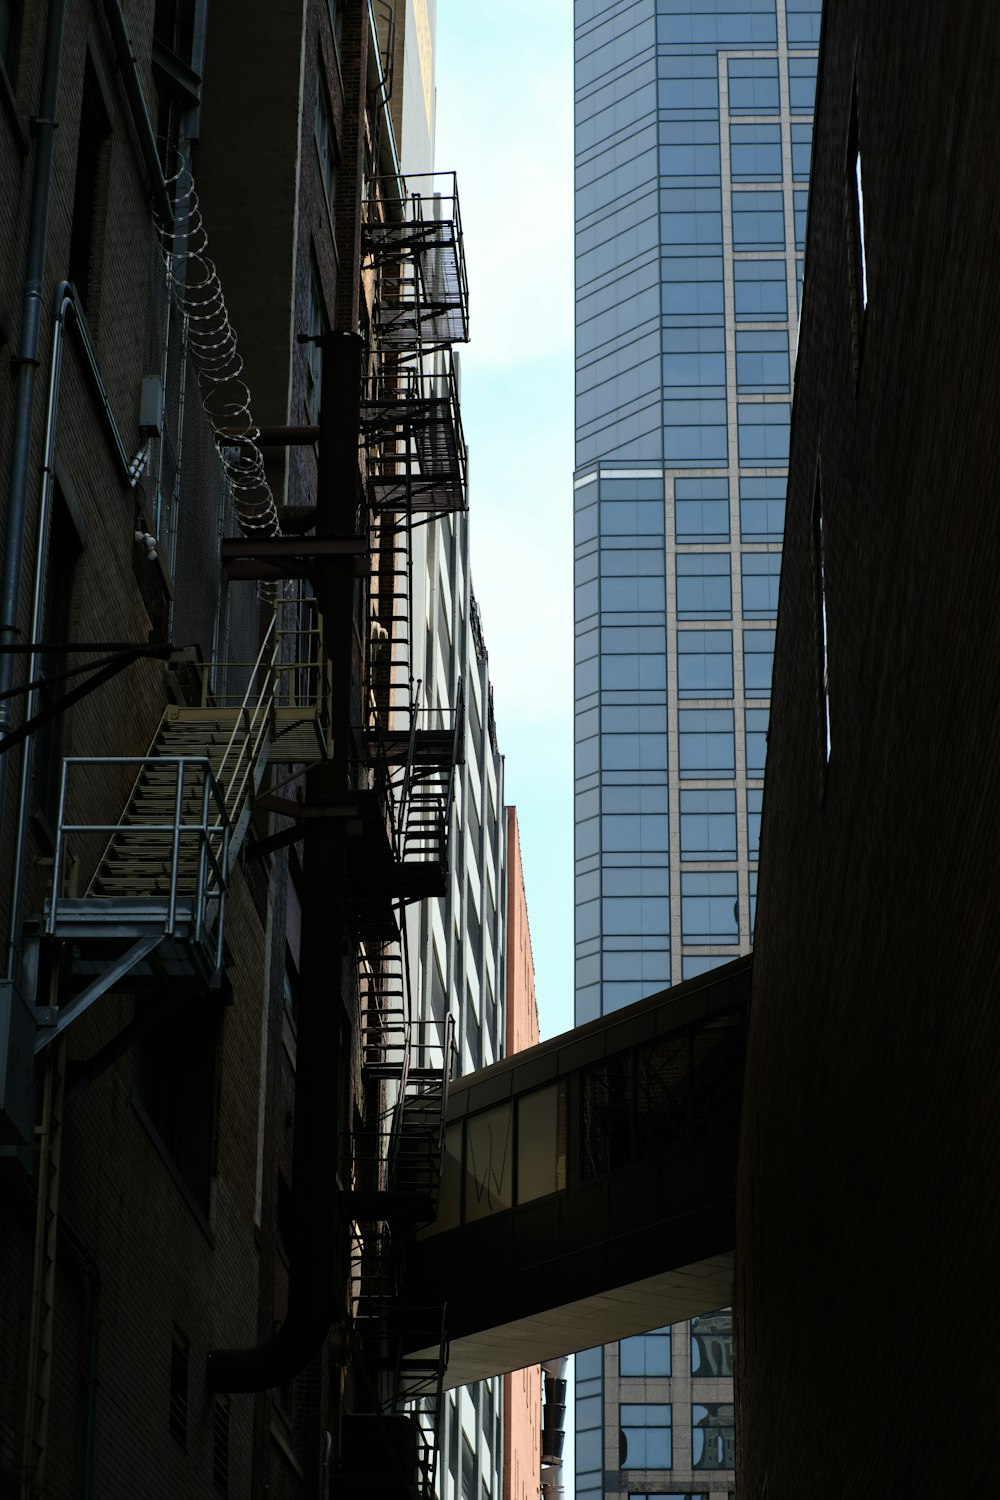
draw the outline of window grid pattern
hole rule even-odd
[[[577,1018],[582,1023],[747,949],[751,938],[750,862],[757,854],[761,786],[784,516],[792,367],[805,219],[819,12],[814,0],[723,0],[704,6],[681,0],[639,0],[611,25],[601,7],[577,0],[578,477],[576,495]],[[736,926],[682,896],[682,873],[735,879]]]

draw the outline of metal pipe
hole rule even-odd
[[[34,159],[22,314],[7,513],[7,526],[0,597],[0,642],[6,643],[17,634],[35,379],[37,364],[55,131],[67,0],[52,0],[48,14],[39,114],[33,122],[36,143]],[[5,693],[13,686],[14,656],[0,656],[0,693]],[[12,723],[9,698],[0,697],[0,731],[7,731]],[[6,800],[6,764],[0,760],[0,832]],[[14,977],[8,966],[7,978]]]
[[[42,480],[37,527],[36,552],[30,636],[32,643],[41,641],[43,633],[45,555],[47,547],[54,474],[54,451],[62,352],[67,308],[73,305],[73,292],[68,282],[61,282],[58,290],[51,352],[42,467]],[[28,824],[33,742],[28,736],[22,753],[8,929],[6,975],[12,982],[17,980],[17,959],[20,943],[20,915]],[[40,653],[33,649],[29,657],[27,675],[30,683],[39,675]],[[23,717],[29,721],[35,714],[37,691],[33,688],[28,693]],[[0,714],[7,710],[6,702],[0,702]]]
[[[165,179],[141,82],[138,63],[127,28],[119,0],[104,0],[103,7],[115,48],[117,61],[143,161],[158,215],[168,230],[173,226],[173,205]]]

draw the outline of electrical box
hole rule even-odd
[[[164,389],[162,379],[156,375],[143,376],[141,389],[139,427],[145,434],[162,433],[164,409]]]

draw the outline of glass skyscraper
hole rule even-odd
[[[750,945],[787,467],[791,388],[800,295],[821,0],[576,0],[576,470],[575,474],[576,780],[576,1017],[579,1024],[729,960]],[[577,1498],[724,1494],[733,1489],[731,1329],[725,1313],[577,1356]]]

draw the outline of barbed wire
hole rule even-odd
[[[189,353],[199,381],[202,404],[213,430],[223,468],[232,493],[235,513],[241,532],[247,537],[276,536],[280,531],[277,507],[266,475],[263,455],[256,441],[260,432],[253,420],[250,389],[243,375],[244,363],[230,318],[217,268],[208,253],[208,238],[193,177],[183,162],[166,182],[174,204],[174,220],[169,226],[154,212],[154,222],[167,269],[168,288],[186,321]]]

